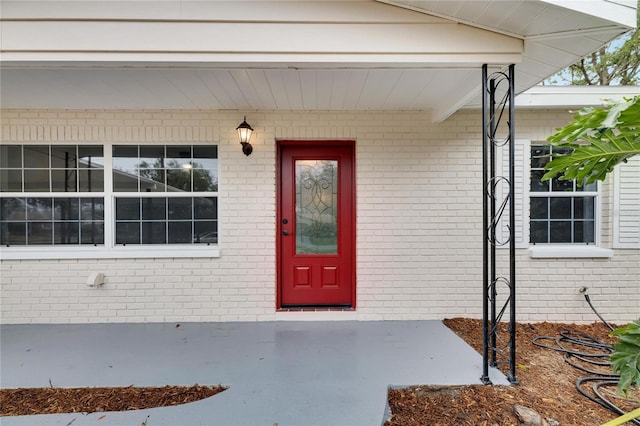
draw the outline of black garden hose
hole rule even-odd
[[[591,375],[587,377],[581,377],[576,382],[577,391],[585,397],[618,415],[624,415],[625,412],[608,399],[600,389],[604,387],[617,387],[619,376],[612,372],[609,357],[614,351],[612,346],[587,334],[568,331],[562,331],[559,337],[545,336],[537,336],[531,341],[536,346],[557,351],[564,353],[564,360],[571,366]],[[608,329],[615,330],[612,326],[606,322],[593,306],[587,292],[587,288],[583,287],[580,291],[593,311]],[[634,419],[629,422],[640,426],[640,419]],[[608,372],[598,371],[597,367],[606,368]],[[592,387],[587,391],[588,384]]]
[[[580,291],[584,296],[586,301],[592,310],[596,315],[604,324],[606,326],[612,331],[614,330],[614,326],[613,328],[597,311],[591,302],[587,287],[581,287]]]

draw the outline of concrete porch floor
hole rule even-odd
[[[184,405],[125,412],[0,417],[2,426],[21,425],[123,425],[140,426],[146,419],[146,426],[173,425],[269,426],[304,425],[341,426],[379,425],[384,422],[387,387],[420,384],[480,384],[483,358],[439,321],[400,321],[366,322],[351,321],[299,322],[208,323],[124,324],[56,325],[3,325],[0,329],[0,384],[1,388],[48,387],[50,382],[56,387],[200,385],[228,385],[229,390],[208,399]],[[493,370],[490,375],[494,384],[509,384],[500,372]]]

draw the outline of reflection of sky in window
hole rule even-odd
[[[138,146],[123,146],[119,145],[113,147],[113,167],[116,169],[129,171],[141,168],[160,169],[190,169],[192,168],[209,170],[215,176],[217,176],[218,168],[217,147],[211,146],[140,146],[138,151]]]
[[[92,168],[104,168],[104,158],[102,157],[96,157],[90,156],[92,157],[83,157],[79,158],[78,162],[79,166],[83,167],[87,167],[89,166]]]

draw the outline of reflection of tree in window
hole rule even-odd
[[[203,165],[195,161],[189,164],[180,163],[176,160],[168,160],[165,164],[160,158],[151,164],[145,161],[140,162],[137,167],[139,170],[141,181],[141,190],[152,191],[164,190],[165,186],[165,173],[166,175],[166,192],[181,191],[189,192],[192,191],[207,191],[216,192],[218,185],[217,180],[208,169],[204,169]],[[156,182],[161,185],[162,189],[155,188]]]

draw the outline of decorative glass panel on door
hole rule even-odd
[[[338,162],[334,160],[295,160],[296,188],[296,200],[295,204],[296,216],[296,254],[337,254],[337,231],[338,227],[337,218],[338,181],[337,177],[338,171]]]

